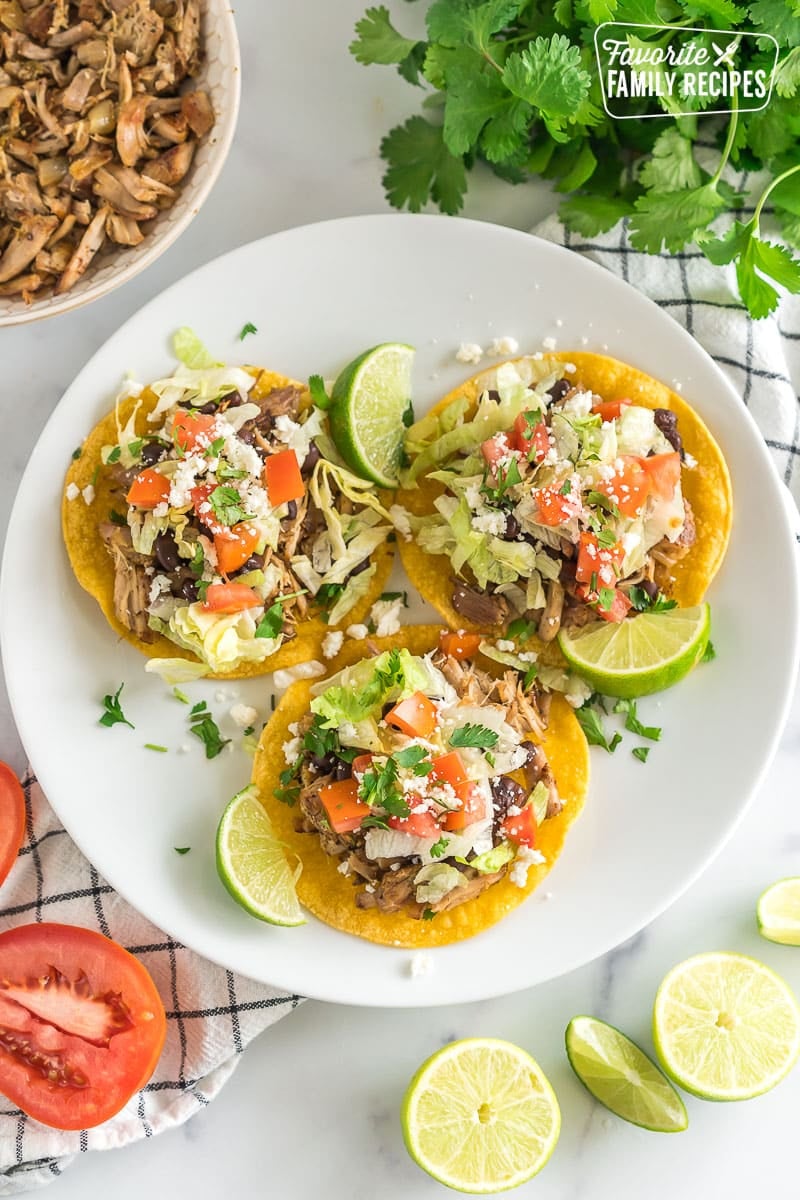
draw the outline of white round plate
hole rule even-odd
[[[631,936],[670,904],[711,861],[742,815],[775,749],[786,715],[798,653],[798,583],[790,520],[766,449],[744,406],[706,354],[678,324],[617,278],[573,253],[515,231],[465,220],[397,215],[346,219],[281,233],[235,250],[191,274],[141,310],[97,352],[64,396],[33,453],[16,501],[6,544],[0,613],[8,688],[22,739],[45,792],[77,844],[114,887],[156,924],[210,959],[258,980],[322,999],[365,1005],[416,1006],[476,1000],[527,987],[577,967]],[[144,381],[162,376],[170,361],[169,335],[182,324],[192,326],[221,359],[257,362],[302,379],[315,371],[329,378],[365,347],[390,339],[416,345],[415,397],[418,414],[471,371],[453,359],[460,341],[488,344],[494,336],[513,335],[531,353],[552,336],[561,348],[604,350],[682,388],[723,444],[734,482],[736,517],[728,556],[711,592],[717,661],[696,671],[676,689],[639,705],[644,721],[664,728],[645,766],[632,757],[630,734],[613,757],[594,749],[589,800],[544,888],[500,924],[472,940],[432,951],[432,970],[412,978],[412,952],[375,946],[316,922],[289,931],[264,925],[237,908],[218,881],[214,864],[214,831],[225,802],[249,777],[249,760],[239,751],[206,761],[200,742],[188,735],[187,710],[156,677],[145,674],[143,657],[115,638],[95,604],[72,579],[60,535],[59,506],[70,453],[107,409],[125,371]],[[193,699],[206,698],[228,735],[233,694],[268,715],[271,680],[226,684],[205,681],[185,687]],[[102,697],[124,681],[123,706],[136,729],[98,726]],[[246,321],[259,327],[242,345],[236,337]],[[170,747],[165,755],[144,749],[146,741]]]

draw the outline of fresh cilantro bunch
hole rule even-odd
[[[557,0],[432,0],[426,14],[427,40],[408,39],[395,29],[386,6],[371,7],[357,24],[351,51],[361,64],[394,64],[408,82],[429,89],[423,103],[427,116],[415,115],[384,137],[380,152],[389,165],[383,180],[391,204],[418,212],[429,200],[453,214],[462,208],[468,172],[479,159],[512,184],[534,175],[553,181],[557,191],[569,194],[558,211],[569,229],[590,238],[629,216],[631,244],[646,252],[677,251],[695,242],[713,264],[734,263],[741,299],[754,318],[766,317],[779,303],[775,284],[800,293],[800,263],[785,247],[763,239],[759,221],[768,197],[787,245],[800,249],[800,7],[795,0]],[[651,120],[615,120],[604,112],[592,38],[598,24],[608,20],[682,28],[711,51],[711,28],[770,33],[780,45],[770,104],[762,111],[716,116],[702,111],[713,102],[695,96],[691,114]],[[721,178],[728,163],[745,172],[767,171],[769,179],[749,221],[737,221],[723,237],[709,229],[719,215],[741,209],[746,199]],[[771,69],[774,53],[767,41],[747,38],[738,51],[742,69]],[[628,101],[633,115],[669,111],[670,99],[642,98]],[[713,173],[700,167],[694,151],[699,144],[718,152]],[[645,42],[664,34],[639,30]]]

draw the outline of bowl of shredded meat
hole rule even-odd
[[[24,323],[65,312],[100,298],[146,268],[178,238],[204,203],[224,163],[234,133],[240,94],[239,48],[233,16],[225,0],[0,0],[0,326]]]

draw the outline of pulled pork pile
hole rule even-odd
[[[98,253],[115,245],[136,246],[145,239],[147,223],[175,201],[178,187],[189,170],[198,141],[213,127],[215,116],[206,92],[181,89],[198,72],[201,60],[200,0],[0,0],[0,296],[20,296],[28,303],[34,295],[52,287],[57,296],[71,289]]]

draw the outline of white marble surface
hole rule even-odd
[[[58,1200],[113,1194],[118,1200],[189,1193],[197,1200],[226,1195],[245,1198],[271,1194],[294,1200],[315,1200],[321,1190],[333,1200],[424,1199],[445,1193],[410,1163],[403,1150],[398,1121],[399,1102],[408,1079],[422,1059],[449,1039],[480,1034],[508,1037],[536,1055],[556,1088],[563,1111],[562,1139],[546,1171],[519,1193],[549,1200],[592,1200],[642,1194],[653,1200],[713,1194],[744,1200],[757,1192],[776,1200],[796,1196],[796,1116],[800,1102],[800,1070],[769,1096],[738,1106],[709,1105],[687,1097],[691,1128],[677,1138],[660,1137],[625,1125],[594,1106],[570,1072],[563,1051],[563,1030],[579,1011],[602,1015],[650,1047],[650,1012],[657,983],[674,962],[701,949],[726,948],[752,953],[780,970],[800,995],[800,953],[758,940],[752,907],[762,887],[779,876],[800,873],[800,819],[796,805],[800,744],[800,704],[797,700],[777,757],[751,810],[717,861],[676,905],[630,944],[562,980],[491,1003],[438,1010],[375,1011],[308,1003],[250,1047],[232,1080],[214,1105],[183,1128],[126,1149],[85,1156],[51,1187]],[[273,0],[269,5],[252,1],[238,12],[244,67],[244,92],[238,136],[222,179],[191,229],[153,268],[106,301],[53,322],[0,333],[4,435],[0,452],[0,510],[3,528],[30,450],[64,387],[112,330],[159,290],[210,257],[255,237],[302,222],[384,209],[376,144],[387,127],[416,111],[417,95],[388,68],[364,70],[345,51],[363,0]],[[466,214],[527,228],[552,207],[547,190],[528,186],[514,189],[487,178],[473,190]],[[0,756],[21,767],[21,754],[3,693],[0,697]],[[421,21],[421,9],[393,1],[391,7],[409,28]],[[746,733],[746,715],[741,730],[731,730],[731,744]]]

